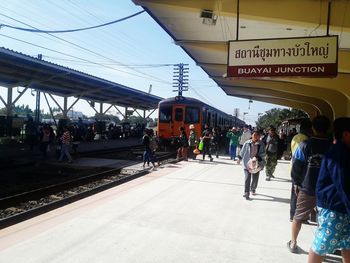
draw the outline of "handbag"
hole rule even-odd
[[[201,140],[198,146],[198,150],[202,151],[204,147],[204,145],[203,140]]]
[[[194,154],[196,155],[200,154],[200,150],[196,147],[193,151]]]
[[[254,158],[250,158],[247,164],[248,171],[253,174],[254,174],[262,170],[263,167],[260,165],[259,164],[259,163],[256,157],[252,157]]]

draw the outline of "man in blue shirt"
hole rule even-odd
[[[330,126],[330,122],[328,118],[324,116],[316,116],[312,122],[313,136],[309,139],[300,143],[295,152],[293,160],[291,175],[295,188],[295,192],[297,196],[297,201],[295,215],[294,214],[291,230],[291,239],[287,244],[289,250],[293,253],[298,253],[297,240],[303,222],[304,222],[309,218],[309,214],[313,211],[316,206],[316,201],[315,190],[322,159],[325,154],[331,146],[331,142],[327,137],[327,132]]]
[[[334,253],[335,249],[340,249],[342,253],[343,262],[350,263],[350,117],[345,117],[334,120],[334,132],[336,143],[332,146],[323,159],[316,187],[316,194],[317,206],[319,211],[318,222],[319,222],[311,249],[310,248],[308,263],[322,263],[326,254]]]

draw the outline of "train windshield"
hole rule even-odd
[[[172,119],[172,107],[170,106],[162,106],[161,108],[160,106],[159,113],[159,121],[162,122],[170,122]]]
[[[200,119],[200,114],[199,108],[195,107],[187,107],[186,110],[185,123],[190,123],[192,124],[199,123]]]

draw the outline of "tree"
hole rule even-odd
[[[29,105],[24,105],[24,104],[20,106],[16,106],[12,107],[12,113],[13,115],[22,116],[26,116],[28,114],[32,115],[33,113],[33,112],[29,107]],[[0,114],[6,114],[6,108],[1,108],[0,110]]]
[[[295,109],[289,110],[291,109],[285,109],[273,108],[272,110],[266,111],[264,115],[260,116],[257,122],[256,123],[256,127],[266,129],[270,126],[279,127],[282,123],[284,121],[288,119],[297,118],[307,118],[309,117],[307,113],[301,110]]]

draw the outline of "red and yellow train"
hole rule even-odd
[[[203,129],[205,124],[207,124],[211,127],[219,127],[223,129],[226,127],[232,127],[234,126],[239,127],[243,126],[245,122],[234,116],[225,113],[215,108],[196,99],[186,97],[178,96],[159,101],[158,112],[158,121],[157,134],[161,142],[170,141],[174,138],[179,136],[179,127],[185,127],[186,133],[189,134],[189,125],[193,124],[195,128],[197,135],[200,135]]]

